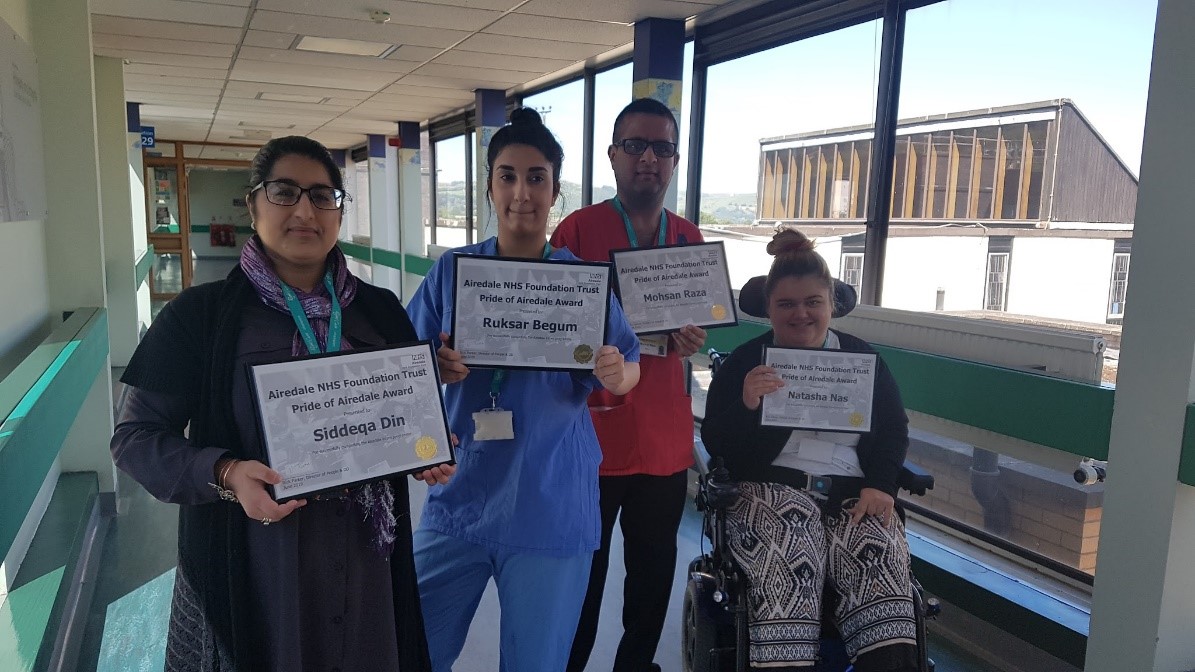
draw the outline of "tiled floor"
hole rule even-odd
[[[164,652],[165,629],[174,564],[177,507],[156,502],[145,491],[122,475],[123,503],[127,508],[125,514],[113,521],[105,548],[93,606],[89,615],[79,669],[112,672],[161,669]],[[458,672],[491,672],[496,669],[499,609],[492,585],[481,602],[463,653],[454,668]],[[619,634],[623,570],[616,560],[612,566],[595,650],[587,670],[610,670]],[[666,627],[656,659],[665,672],[680,672],[680,610],[683,582],[676,578]],[[987,672],[992,669],[945,642],[935,639],[930,646],[940,672]],[[678,575],[692,558],[700,552],[700,516],[692,508],[685,514],[679,539]],[[412,485],[412,503],[417,512],[421,507],[425,485]],[[613,556],[621,557],[621,539],[616,529]]]

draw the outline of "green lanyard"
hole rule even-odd
[[[506,369],[495,369],[491,381],[489,395],[491,399],[491,409],[497,409],[497,401],[500,395],[506,376]],[[545,242],[542,258],[546,260],[550,258],[551,250],[550,243]]]
[[[321,351],[314,331],[293,289],[280,280],[281,289],[293,319],[307,349],[310,354],[319,354],[323,352],[339,352],[341,343],[342,321],[341,309],[332,280],[330,270],[325,275],[323,281],[331,299],[331,309],[326,350]]]
[[[619,198],[616,195],[612,200],[613,206],[623,219],[626,230],[627,236],[631,246],[635,248],[639,248],[639,243],[630,219],[626,211]],[[661,213],[656,246],[661,246],[665,245],[667,224],[667,214],[665,210],[661,208]]]

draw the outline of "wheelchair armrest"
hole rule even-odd
[[[693,454],[695,465],[695,469],[700,476],[708,476],[711,457],[699,437],[695,437],[693,449]]]
[[[906,461],[898,475],[897,484],[900,489],[906,490],[915,496],[923,496],[929,490],[933,490],[935,481],[934,476],[916,464]]]

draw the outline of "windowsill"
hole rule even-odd
[[[1083,667],[1090,619],[1090,597],[1069,585],[971,545],[919,521],[911,520],[908,529],[908,539],[914,574],[928,591],[967,611],[973,615],[1045,652],[1079,668]]]

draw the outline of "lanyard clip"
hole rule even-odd
[[[497,402],[499,397],[499,393],[495,392],[491,392],[489,396],[490,396],[491,400],[491,410],[497,410]]]

